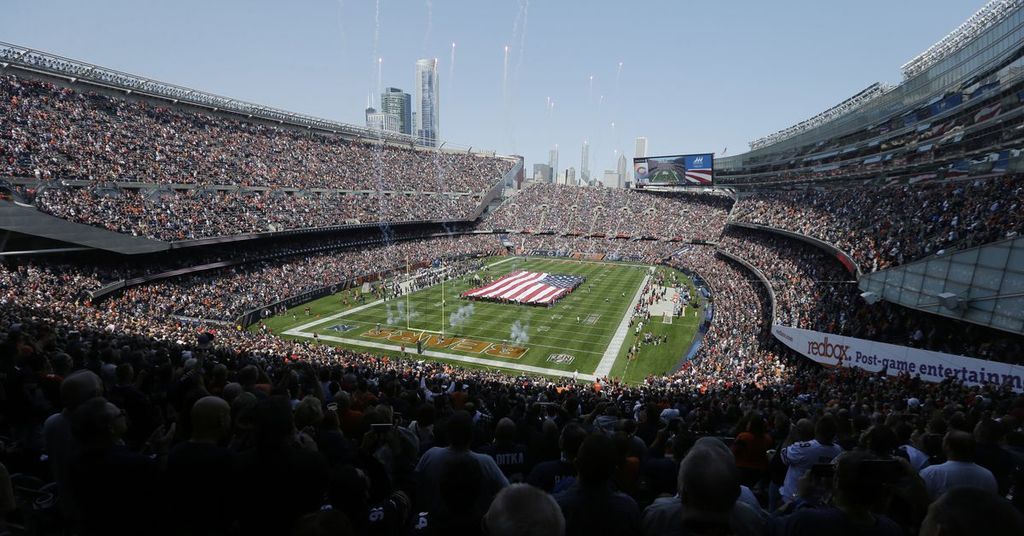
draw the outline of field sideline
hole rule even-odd
[[[304,304],[264,321],[271,330],[287,338],[303,338],[358,349],[400,353],[403,347],[409,355],[415,357],[417,339],[423,342],[425,358],[459,361],[471,366],[511,369],[530,373],[560,376],[576,376],[583,381],[611,374],[635,383],[650,374],[663,374],[671,369],[690,346],[697,324],[697,316],[689,309],[685,318],[677,318],[670,324],[663,324],[659,316],[643,331],[669,337],[672,344],[642,345],[637,360],[626,363],[624,357],[637,337],[628,320],[645,281],[649,277],[650,267],[633,264],[546,258],[505,257],[491,260],[479,273],[483,282],[489,282],[516,270],[585,276],[587,282],[552,307],[471,301],[458,297],[461,292],[485,284],[474,282],[471,274],[444,283],[445,306],[442,318],[440,284],[394,299],[356,304],[351,290]],[[674,273],[686,286],[693,287],[687,278],[659,266],[664,273]]]

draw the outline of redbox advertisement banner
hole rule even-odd
[[[954,378],[970,386],[978,386],[986,384],[1010,385],[1015,392],[1024,392],[1024,367],[1003,363],[937,352],[778,325],[774,325],[772,329],[774,336],[788,347],[806,357],[824,365],[854,367],[876,372],[885,369],[889,375],[907,374],[921,377],[924,381],[941,382],[948,378]]]

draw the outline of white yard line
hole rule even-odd
[[[384,302],[384,300],[378,300],[373,302],[369,303],[331,315],[315,321],[295,327],[286,330],[283,334],[290,335],[292,331],[302,331],[314,326],[316,326],[347,315],[352,314],[377,305]]]
[[[651,275],[646,275],[637,290],[635,295],[622,319],[618,328],[612,338],[602,358],[594,372],[594,376],[600,378],[609,375],[618,355],[627,336],[630,328],[629,323],[632,313],[642,297],[643,290],[651,278]]]
[[[425,350],[422,355],[428,357],[474,364],[479,365],[527,372],[540,375],[555,376],[570,378],[576,373],[554,369],[486,359],[453,354],[429,350]],[[327,335],[320,335],[318,339],[353,345],[386,350],[400,351],[400,346],[375,342],[344,338]],[[313,338],[313,333],[290,330],[284,334],[308,338]],[[589,374],[576,374],[578,380],[593,381],[596,376]],[[407,357],[416,358],[420,354],[410,353]]]
[[[488,268],[491,267],[499,265],[522,257],[514,256],[509,256],[509,257],[491,264],[487,265]]]

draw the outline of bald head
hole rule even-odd
[[[88,370],[80,370],[72,373],[63,380],[60,386],[60,394],[62,402],[66,410],[72,411],[85,402],[89,400],[103,395],[103,385],[101,380],[98,375]]]
[[[242,385],[236,382],[230,382],[225,385],[222,392],[222,397],[230,403],[232,401],[239,395],[244,391]]]
[[[196,401],[191,410],[192,430],[192,440],[198,442],[208,442],[217,443],[227,435],[231,428],[231,406],[224,400],[215,396],[207,396]]]
[[[560,508],[552,496],[528,484],[513,484],[498,493],[484,517],[484,521],[488,534],[495,536],[562,536],[565,530],[565,520]]]
[[[809,441],[814,438],[814,423],[809,419],[805,418],[798,420],[794,428],[794,432],[795,436],[798,441]]]
[[[945,435],[943,442],[943,450],[946,456],[949,460],[960,461],[973,461],[975,448],[975,441],[971,434],[958,430],[952,430]]]
[[[732,509],[740,493],[739,475],[732,452],[721,440],[713,438],[700,438],[693,446],[680,464],[678,482],[681,499],[687,510],[694,513],[715,514],[728,514]]]
[[[516,424],[509,418],[506,417],[499,420],[495,430],[495,440],[500,443],[512,443],[514,440],[516,432]]]

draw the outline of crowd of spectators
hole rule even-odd
[[[509,198],[482,221],[481,226],[488,229],[525,230],[534,232],[551,231],[574,234],[637,237],[681,238],[685,240],[713,240],[724,228],[733,199],[726,194],[695,193],[660,194],[615,188],[593,188],[541,183],[534,183]]]
[[[243,190],[175,190],[163,189],[152,191],[128,189],[45,188],[35,197],[36,206],[44,212],[70,221],[101,227],[111,231],[167,241],[188,240],[221,236],[377,222],[398,223],[411,221],[468,219],[482,200],[476,195],[380,193],[352,194],[330,192],[301,195],[272,190],[261,191]]]
[[[983,174],[994,166],[986,162],[993,152],[1020,147],[1023,119],[1017,112],[1024,101],[1021,82],[1003,86],[997,81],[975,84],[976,92],[972,95],[947,93],[942,102],[931,102],[896,114],[887,121],[873,122],[870,127],[833,138],[817,139],[798,146],[789,145],[776,149],[769,147],[744,157],[742,167],[716,172],[716,181],[720,184],[777,184],[884,175],[888,177],[946,174],[961,174],[971,168]]]
[[[617,260],[631,260],[652,263],[658,262],[680,247],[679,243],[660,240],[639,240],[577,236],[543,235],[510,235],[509,239],[518,251],[524,254],[536,254],[550,256],[579,256],[596,259]]]
[[[752,277],[748,270],[724,256],[717,254],[711,246],[686,246],[671,256],[668,265],[698,274],[709,287],[711,301],[708,307],[713,318],[694,359],[687,361],[679,372],[666,378],[649,377],[648,384],[685,383],[692,388],[704,391],[733,386],[737,377],[750,384],[762,388],[784,382],[787,376],[786,362],[781,356],[786,352],[777,349],[769,332],[771,324],[771,306],[767,291],[761,282]]]
[[[776,321],[781,324],[799,328],[842,334],[847,330],[848,314],[853,308],[858,293],[856,283],[837,260],[831,259],[823,250],[799,241],[771,233],[730,227],[724,234],[718,245],[722,250],[733,254],[749,262],[764,275],[772,286],[777,300]]]
[[[537,534],[739,534],[1018,535],[1024,531],[1024,397],[1003,386],[975,387],[816,365],[786,350],[769,335],[771,322],[994,359],[1013,358],[1024,349],[1019,341],[886,305],[868,306],[857,299],[856,285],[837,260],[806,243],[764,232],[724,227],[733,198],[714,194],[661,194],[535,184],[504,203],[482,223],[484,228],[560,233],[509,235],[518,252],[660,262],[700,275],[710,288],[712,320],[694,359],[672,374],[629,385],[607,377],[583,383],[365,353],[223,326],[246,311],[320,287],[418,264],[500,251],[502,236],[471,234],[282,255],[131,288],[95,304],[84,294],[127,270],[13,259],[0,266],[0,523],[19,523],[47,534],[295,534]],[[356,144],[336,138],[94,94],[5,74],[0,82],[0,174],[59,179],[313,188],[371,184],[377,192],[364,203],[336,193],[312,195],[194,190],[150,192],[47,188],[37,198],[40,207],[63,218],[166,241],[311,226],[342,220],[398,221],[468,210],[470,197],[381,196],[382,190],[480,192],[500,177],[504,161]],[[738,220],[790,229],[833,242],[871,269],[883,269],[937,251],[1006,237],[1020,229],[1021,186],[1011,177],[991,181],[757,195],[737,205]],[[777,301],[774,320],[768,291],[749,270],[720,252],[740,257],[764,274]],[[687,243],[690,239],[716,241],[721,249]],[[879,208],[856,202],[877,193]]]
[[[888,302],[869,304],[861,299],[856,283],[835,258],[820,249],[798,240],[763,231],[729,227],[719,244],[721,249],[748,261],[764,275],[772,286],[777,300],[776,321],[783,325],[954,354],[1007,362],[1015,362],[1024,350],[1024,338],[989,328],[934,315],[923,314]]]
[[[0,76],[0,141],[0,176],[54,180],[86,180],[98,183],[120,182],[310,188],[389,191],[480,192],[494,185],[514,165],[508,160],[462,153],[420,150],[351,141],[333,135],[217,115],[205,111],[69,88],[12,74]]]
[[[227,322],[232,322],[247,311],[260,308],[290,297],[335,284],[340,285],[361,278],[377,278],[383,274],[439,259],[448,259],[474,255],[494,254],[501,247],[493,235],[467,235],[454,237],[443,237],[346,248],[340,250],[268,259],[166,280],[157,283],[130,288],[119,296],[97,305],[102,308],[130,309],[137,315],[165,316],[173,314],[186,317]]]
[[[723,320],[705,356],[719,368],[695,366],[636,387],[601,378],[592,385],[460,368],[444,364],[377,356],[253,333],[201,328],[113,305],[97,306],[76,299],[77,285],[96,283],[70,266],[7,265],[0,273],[0,326],[5,445],[0,460],[12,475],[14,504],[38,504],[5,514],[9,522],[49,523],[80,534],[482,534],[679,534],[839,534],[855,525],[877,534],[934,534],[936,524],[949,533],[1020,534],[1022,520],[1007,496],[1020,503],[1024,454],[1024,397],[991,386],[970,389],[951,380],[937,385],[908,377],[887,378],[850,369],[827,369],[781,354],[772,367],[730,367],[758,357],[750,347],[718,338],[761,340],[742,325],[764,326],[766,299],[737,267],[703,248],[682,252],[674,262],[700,266],[715,292],[715,311]]]
[[[1001,239],[1017,236],[1024,227],[1024,182],[1019,174],[992,178],[945,182],[881,186],[870,184],[854,187],[759,192],[739,200],[733,212],[733,220],[790,230],[826,241],[851,255],[864,271],[880,270],[943,251],[974,246]],[[870,197],[871,203],[861,202]]]

